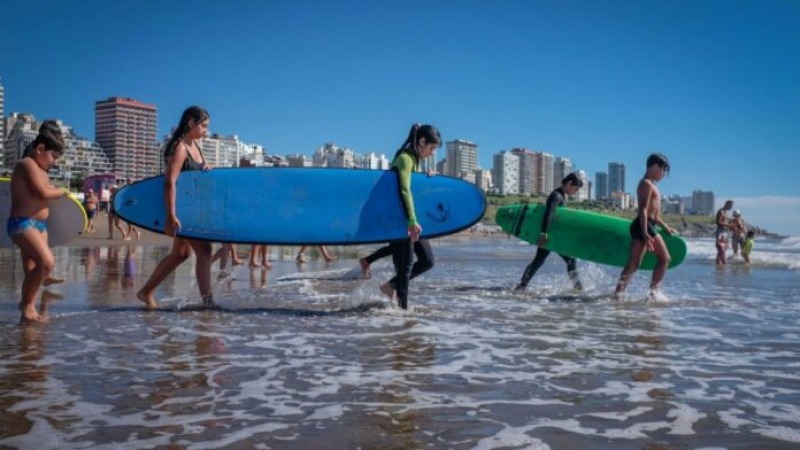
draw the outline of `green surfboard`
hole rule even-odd
[[[593,262],[620,267],[624,267],[627,261],[631,239],[629,231],[631,220],[588,211],[559,207],[554,214],[548,233],[548,241],[544,248],[558,253]],[[539,235],[545,209],[545,204],[517,204],[501,206],[496,215],[496,222],[506,232],[535,245]],[[686,258],[687,246],[684,239],[676,235],[670,235],[659,228],[658,232],[665,241],[671,257],[669,268],[677,266]],[[647,252],[639,268],[646,270],[653,270],[656,264],[656,258],[651,252]]]

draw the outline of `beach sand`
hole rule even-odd
[[[108,215],[104,213],[99,213],[94,219],[95,233],[84,233],[67,245],[75,247],[86,247],[116,245],[127,245],[134,243],[141,245],[171,245],[172,239],[168,236],[139,228],[141,235],[137,240],[136,233],[132,233],[130,240],[124,240],[117,229],[114,227],[114,238],[109,240],[109,232]],[[123,221],[121,221],[122,228],[127,232],[129,226]]]

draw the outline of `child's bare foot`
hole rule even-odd
[[[36,309],[34,303],[26,306],[20,306],[21,315],[20,320],[20,325],[30,325],[34,324],[45,323],[49,321],[48,317],[40,314]]]
[[[388,297],[389,297],[390,300],[394,300],[395,296],[395,290],[388,282],[380,286],[380,288],[381,292]]]
[[[336,259],[336,256],[324,256],[324,258],[326,263],[330,263]]]
[[[136,231],[135,229],[136,236],[136,240],[140,240],[141,234],[141,232],[137,229]]]
[[[232,265],[236,266],[241,265],[245,264],[244,263],[241,259],[237,258],[232,260]]]
[[[152,294],[147,294],[141,290],[136,293],[137,299],[145,303],[147,310],[152,310],[156,308],[156,300]]]
[[[43,282],[42,283],[43,286],[48,286],[54,284],[63,283],[65,279],[51,276],[47,276]]]
[[[297,263],[305,263],[306,261],[305,257],[301,254],[298,254],[296,258]]]
[[[260,268],[261,266],[261,265],[255,262],[251,262],[250,261],[249,266],[251,269]]]
[[[271,269],[272,267],[272,266],[271,262],[267,261],[265,261],[262,265],[263,268],[267,269]]]
[[[370,264],[366,259],[367,258],[362,258],[358,260],[361,268],[363,277],[366,279],[371,279]]]

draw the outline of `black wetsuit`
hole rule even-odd
[[[421,238],[414,242],[409,238],[389,242],[388,248],[392,255],[396,275],[389,282],[396,292],[400,309],[407,309],[408,287],[410,280],[432,268],[434,264],[434,257],[432,249],[427,239]],[[395,155],[392,167],[398,174],[398,188],[402,200],[403,194],[403,179],[409,179],[411,170],[417,170],[419,162],[418,158],[413,152],[402,150]],[[410,183],[408,189],[409,195],[407,201],[402,201],[409,221],[416,218],[413,208],[413,202],[410,196]],[[413,164],[398,164],[400,159],[409,156]],[[412,254],[416,255],[416,261],[412,258]]]
[[[541,233],[546,233],[553,218],[556,208],[565,204],[565,193],[560,186],[552,192],[548,197],[546,203],[546,208],[543,219],[541,229]],[[524,289],[552,251],[539,247],[533,260],[527,267],[519,284],[516,289]],[[582,289],[582,286],[578,278],[575,258],[559,254],[566,264],[568,273],[576,289]]]

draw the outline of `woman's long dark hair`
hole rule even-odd
[[[183,113],[178,125],[164,148],[164,158],[165,163],[173,153],[178,142],[191,128],[207,119],[210,117],[208,113],[204,108],[197,106],[189,106]]]
[[[434,142],[441,146],[441,137],[438,129],[431,125],[422,125],[415,123],[411,128],[408,136],[406,140],[399,149],[395,155],[395,158],[404,151],[413,154],[418,160],[419,156],[416,147],[418,141],[423,138],[429,143]]]

